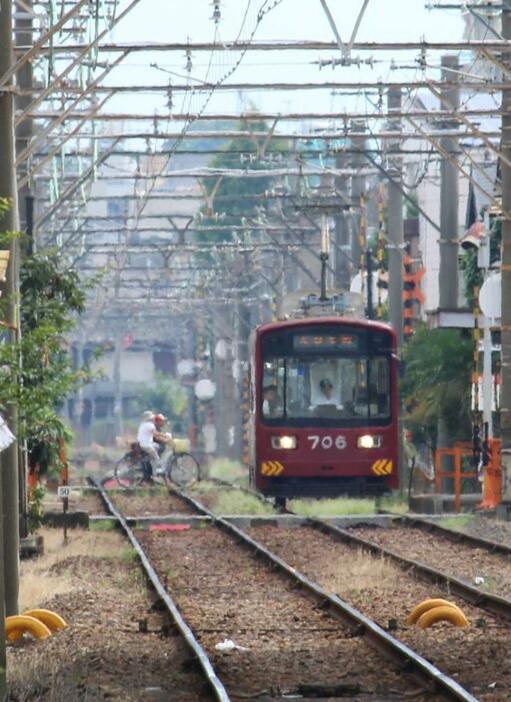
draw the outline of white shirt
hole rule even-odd
[[[154,443],[153,435],[156,429],[154,423],[151,421],[145,421],[140,424],[137,435],[137,440],[141,447],[154,447]]]

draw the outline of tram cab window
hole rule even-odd
[[[316,356],[312,358],[287,356],[266,359],[264,363],[261,409],[263,418],[272,420],[283,419],[302,422],[313,425],[317,422],[345,420],[351,425],[371,419],[390,419],[390,375],[388,358],[384,356],[369,357],[353,356]]]

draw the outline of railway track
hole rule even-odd
[[[230,698],[223,684],[218,677],[206,653],[190,628],[183,618],[176,605],[158,576],[144,550],[123,515],[117,510],[104,489],[96,482],[101,498],[110,514],[116,519],[135,550],[148,579],[170,616],[181,636],[200,666],[206,682],[212,694],[212,698],[220,702],[230,702]]]
[[[397,526],[402,525],[406,527],[413,527],[449,540],[455,543],[461,543],[489,550],[490,552],[507,556],[511,555],[511,547],[505,544],[493,541],[482,537],[469,534],[446,527],[423,518],[404,515],[395,515],[389,513],[392,517],[393,524]]]
[[[241,530],[220,517],[216,517],[194,500],[180,495],[195,511],[209,516],[211,528],[185,531],[176,538],[176,534],[140,532],[136,536],[104,492],[103,499],[128,535],[159,595],[173,616],[178,614],[190,645],[206,673],[210,685],[221,678],[232,699],[246,699],[249,694],[263,700],[280,700],[291,693],[302,699],[317,699],[319,694],[361,700],[443,699],[472,700],[476,698],[430,663],[338,597],[327,592]],[[231,631],[245,650],[236,649],[234,656],[217,652],[214,642]],[[172,582],[172,590],[179,606],[192,626],[186,625],[161,582],[163,577]],[[213,658],[214,665],[205,663],[204,656]],[[382,657],[393,660],[391,664],[382,664]]]
[[[502,701],[511,699],[511,678],[506,654],[511,646],[511,625],[500,617],[489,614],[475,603],[469,604],[445,584],[430,585],[430,580],[418,577],[418,570],[404,562],[397,562],[380,549],[367,547],[365,541],[351,538],[351,532],[344,537],[344,530],[331,530],[329,525],[308,524],[298,529],[287,530],[270,525],[254,526],[248,531],[293,566],[316,580],[324,588],[340,596],[382,626],[392,626],[392,633],[460,682],[480,699]],[[404,624],[409,613],[420,602],[429,598],[447,598],[462,609],[471,623],[470,628],[458,629],[446,624],[436,626],[428,631]]]
[[[385,557],[416,578],[440,587],[445,591],[459,597],[463,600],[494,615],[500,616],[511,622],[511,600],[481,589],[452,574],[430,564],[401,553],[393,548],[390,548],[377,540],[384,534],[384,529],[376,527],[372,528],[357,527],[349,529],[343,529],[318,519],[309,519],[308,523],[312,528],[328,535],[335,540],[342,542],[356,549],[362,549],[379,557]],[[385,537],[385,542],[392,540],[393,527]],[[437,551],[437,564],[440,557]],[[358,535],[363,532],[364,536]],[[421,551],[419,546],[416,550]]]
[[[411,519],[398,521],[388,528],[357,527],[344,534],[339,533],[339,538],[349,539],[369,549],[377,549],[404,566],[413,567],[419,576],[436,582],[448,584],[450,589],[463,598],[507,619],[511,619],[511,561],[507,547],[490,541],[452,531],[421,521]],[[420,561],[416,560],[418,553]]]

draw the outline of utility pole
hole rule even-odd
[[[361,264],[364,253],[361,247],[360,234],[361,213],[360,209],[361,197],[365,195],[366,180],[364,175],[354,175],[352,178],[352,200],[356,213],[353,218],[351,245],[351,257],[354,275],[362,268]],[[351,160],[351,164],[353,168],[361,169],[365,166],[367,162],[364,155],[365,141],[363,134],[366,127],[362,124],[353,123],[351,127],[353,135],[351,141],[353,148],[361,150],[354,154]],[[361,136],[354,136],[358,133]]]
[[[20,230],[26,233],[27,239],[23,251],[29,255],[33,252],[34,243],[33,238],[33,198],[28,181],[18,191],[20,223]],[[28,537],[27,490],[27,457],[26,446],[19,447],[18,459],[19,463],[19,501],[20,523],[20,538]],[[18,12],[15,18],[15,33],[17,46],[30,46],[33,42],[33,20],[31,14],[34,0],[25,0],[26,12]],[[18,111],[22,112],[29,106],[32,99],[30,92],[33,86],[33,75],[32,63],[31,59],[21,66],[16,74],[16,85],[28,93],[16,96],[15,104]],[[33,133],[33,119],[28,116],[16,128],[16,156],[29,146]],[[19,175],[28,176],[28,159],[20,164]]]
[[[389,287],[388,292],[390,321],[397,335],[399,348],[403,342],[403,265],[402,260],[404,239],[403,224],[402,162],[400,155],[389,158],[388,171],[392,178],[388,183],[388,255]],[[393,88],[388,91],[387,99],[389,112],[401,112],[401,88]],[[400,130],[400,120],[393,120],[389,125],[389,129]],[[399,145],[399,140],[388,145],[393,148]]]
[[[5,628],[3,625],[0,629],[0,702],[5,702],[6,698],[6,643]],[[0,570],[0,621],[4,623],[6,614],[5,609],[5,583],[1,567]],[[0,519],[0,563],[4,563],[4,528],[3,519]],[[2,483],[0,480],[0,517],[3,517],[2,500]],[[3,462],[0,461],[0,471],[3,467]],[[0,25],[2,19],[0,14]]]
[[[113,429],[114,437],[122,436],[123,432],[123,403],[122,380],[122,372],[121,367],[122,361],[123,339],[123,333],[122,322],[120,319],[114,331],[114,338],[113,377],[114,402],[113,413]]]
[[[440,167],[441,181],[440,208],[440,229],[441,227],[439,282],[439,309],[458,309],[458,213],[458,170],[452,161],[456,159],[457,143],[456,137],[442,137],[440,141],[441,145],[450,155],[452,159],[442,158]],[[456,56],[443,56],[441,60],[442,68],[442,80],[451,83],[457,81],[457,73],[452,72],[460,67]],[[459,86],[442,88],[441,93],[442,97],[452,109],[459,109]],[[444,121],[443,128],[450,129],[457,121]],[[444,103],[439,106],[444,109]]]
[[[502,492],[503,503],[507,503],[509,512],[511,500],[511,219],[509,214],[511,210],[511,167],[506,163],[511,157],[511,86],[502,91],[502,132],[501,143],[502,155],[506,158],[500,160],[501,167],[502,201],[503,218],[502,223],[502,263],[501,270],[502,292],[501,329],[501,407],[500,411],[501,435],[501,458],[503,471]],[[511,39],[511,9],[502,9],[502,34],[505,40]],[[502,61],[507,67],[511,66],[511,52],[502,53]]]
[[[349,258],[350,254],[350,226],[349,215],[346,208],[346,203],[349,198],[348,183],[348,177],[344,176],[335,176],[335,187],[340,197],[340,206],[339,210],[334,217],[334,242],[333,265],[335,273],[335,278],[334,287],[348,291],[350,287],[351,275]],[[341,152],[336,157],[336,168],[340,170],[347,168],[349,161],[349,156]]]
[[[5,607],[7,616],[18,613],[19,577],[19,519],[18,442],[14,441],[1,455],[1,471],[3,515]],[[6,213],[0,217],[0,231],[18,232],[18,208],[15,164],[14,124],[14,98],[12,90],[12,78],[0,93],[0,148],[2,155],[2,164],[0,168],[0,197],[9,199],[10,206]],[[2,284],[2,296],[8,298],[6,309],[7,322],[10,326],[8,343],[15,343],[17,339],[17,329],[19,325],[18,290],[18,242],[14,238],[9,245],[10,255],[5,284]],[[0,76],[11,68],[13,61],[13,0],[0,0]],[[6,410],[5,419],[13,434],[17,434],[17,409],[15,405],[9,405]]]

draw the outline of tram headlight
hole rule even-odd
[[[382,444],[382,436],[366,434],[358,437],[357,442],[357,447],[365,449],[380,448]]]
[[[273,449],[296,449],[297,445],[297,436],[284,435],[282,436],[271,436],[271,444]]]

